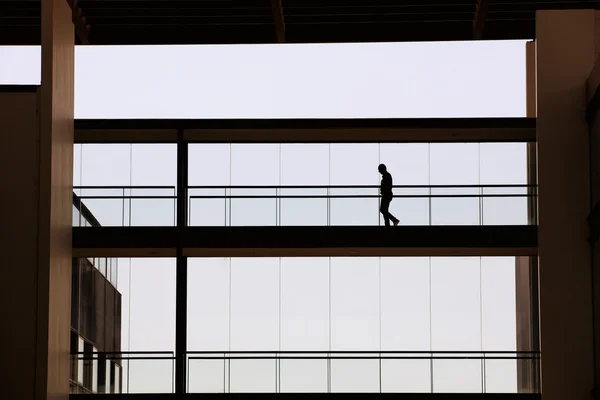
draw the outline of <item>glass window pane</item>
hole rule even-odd
[[[380,163],[386,164],[388,171],[392,174],[394,185],[429,185],[430,176],[429,153],[429,143],[380,143]]]
[[[499,359],[490,359],[485,361],[485,393],[518,393],[517,376],[517,361],[523,362],[529,364],[533,361],[529,360],[521,360],[509,359],[505,360]],[[506,357],[515,357],[517,354],[511,354]]]
[[[230,258],[188,258],[188,265],[188,351],[229,351],[229,333],[230,281]],[[206,360],[194,361],[195,367],[204,370],[204,365],[212,367],[215,366]]]
[[[173,383],[172,372],[173,364],[172,355],[166,354],[159,355],[151,352],[175,352],[175,306],[176,296],[175,291],[176,265],[174,259],[164,258],[124,258],[118,260],[118,281],[117,289],[121,295],[116,308],[120,307],[121,331],[120,347],[116,350],[146,352],[144,356],[154,358],[141,360],[124,360],[122,373],[124,392],[136,393],[171,392]],[[157,357],[163,357],[166,359],[153,359]]]
[[[312,198],[284,198],[280,199],[278,204],[280,216],[279,224],[283,226],[324,226],[328,225],[329,202],[327,198],[328,190],[326,189],[280,189],[278,193],[282,196],[323,196]]]
[[[386,393],[427,393],[431,392],[431,371],[432,363],[430,359],[419,360],[417,359],[384,359],[381,366],[382,382],[382,392]]]
[[[330,169],[330,185],[378,185],[380,178],[377,168],[379,164],[379,145],[375,143],[364,144],[350,143],[337,144],[331,144]]]
[[[223,360],[212,360],[190,359],[188,365],[188,393],[225,393],[225,378],[227,373],[226,366],[226,362]]]
[[[230,158],[231,144],[201,144],[193,143],[189,145],[189,164],[188,181],[190,186],[229,186],[231,183],[231,169]]]
[[[331,362],[331,392],[336,393],[380,393],[379,364],[379,360],[371,359],[333,359]]]
[[[231,189],[231,196],[257,196],[257,198],[232,198],[229,203],[230,211],[230,226],[273,226],[278,225],[279,216],[278,207],[278,202],[275,197],[277,193],[276,187],[271,189]],[[265,198],[261,196],[269,196]]]
[[[381,349],[385,351],[425,351],[430,350],[430,270],[428,257],[381,257]],[[400,360],[396,362],[389,361],[389,368],[395,365],[410,365],[410,360]]]
[[[304,186],[329,185],[329,144],[310,144],[300,143],[298,144],[281,144],[281,184],[284,186],[294,185],[295,186]]]
[[[527,184],[527,143],[480,143],[481,156],[480,160],[481,176],[481,184]]]
[[[374,188],[360,188],[348,189],[332,188],[329,193],[333,196],[338,196],[337,198],[333,197],[330,201],[330,225],[358,225],[377,226],[380,218],[379,206],[378,189]],[[371,196],[369,197],[361,197],[355,198],[343,196],[357,196]]]
[[[466,196],[464,197],[433,197],[431,200],[431,220],[432,225],[480,225],[482,217],[481,214],[481,188],[432,188],[431,193],[435,196]]]
[[[74,144],[73,165],[73,186],[81,186],[82,158],[82,144],[78,144]]]
[[[81,147],[81,185],[86,186],[129,186],[131,183],[131,144],[83,144]]]
[[[281,258],[281,325],[280,329],[281,335],[281,351],[292,351],[329,350],[329,258]],[[289,365],[296,365],[296,360],[290,360]]]
[[[433,389],[435,393],[483,393],[482,361],[470,359],[466,360],[456,359],[436,359],[433,363]],[[459,354],[444,354],[444,357],[459,356],[466,356]]]
[[[94,358],[92,362],[91,370],[92,372],[91,390],[94,392],[98,392],[99,386],[99,361],[97,357],[98,357],[98,349],[94,347],[92,347],[92,355]]]
[[[279,258],[232,258],[231,263],[231,350],[257,351],[259,350],[266,351],[279,349]]]
[[[230,393],[272,393],[276,392],[277,382],[276,359],[240,360],[230,360]]]
[[[231,144],[231,185],[236,186],[259,185],[278,186],[280,182],[280,144]]]
[[[331,350],[357,350],[372,351],[380,348],[379,311],[379,258],[341,257],[331,259]],[[354,365],[352,362],[346,365]]]
[[[482,343],[481,332],[481,320],[480,259],[476,257],[436,257],[431,259],[431,295],[432,351],[476,351],[481,350]],[[447,365],[443,363],[439,365]]]
[[[124,309],[123,324],[129,324],[129,340],[131,344],[130,351],[165,351],[174,350],[175,344],[175,305],[176,295],[175,291],[176,265],[175,259],[149,258],[134,258],[129,260],[130,276],[129,287],[121,286],[119,289],[125,301],[129,299],[129,310]],[[127,269],[127,263],[122,266]]]
[[[327,393],[327,380],[328,376],[327,365],[327,360],[311,359],[306,360],[298,359],[284,359],[280,361],[280,392],[285,393]],[[303,356],[310,356],[308,353]]]
[[[77,369],[78,373],[77,378],[78,382],[80,385],[84,385],[84,376],[85,369],[84,365],[88,363],[82,358],[88,355],[86,354],[82,354],[85,350],[85,344],[84,340],[80,337],[78,339],[78,352],[81,354],[78,354],[78,364]]]
[[[127,393],[174,393],[174,382],[173,378],[174,370],[174,360],[129,360],[126,365],[128,369],[127,373],[128,378]]]
[[[430,185],[480,185],[479,147],[479,143],[430,143],[430,168],[431,174]]]
[[[177,151],[176,144],[169,144],[165,143],[157,144],[138,144],[132,144],[131,155],[131,182],[132,186],[176,186],[177,182]]]
[[[515,279],[516,273],[515,269],[516,263],[515,257],[481,257],[482,286],[481,290],[482,308],[482,345],[484,350],[501,351],[516,351],[516,292]]]

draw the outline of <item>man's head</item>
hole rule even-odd
[[[385,174],[383,173],[387,172],[387,166],[386,168],[385,164],[380,164],[378,167],[378,171],[382,174]]]

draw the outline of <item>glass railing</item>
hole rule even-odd
[[[172,186],[75,186],[74,191],[74,213],[73,226],[79,227],[90,226],[116,226],[120,227],[141,226],[176,226],[176,188]],[[89,221],[95,220],[96,224]]]
[[[72,354],[72,367],[78,370],[70,372],[72,376],[80,376],[77,381],[71,379],[71,393],[96,393],[100,394],[111,393],[117,394],[150,393],[174,393],[175,371],[175,356],[173,351],[144,352],[140,351],[133,351],[129,352],[108,352],[78,353]]]
[[[186,357],[186,392],[191,393],[539,393],[540,353],[499,351],[479,352],[472,351],[460,352],[401,351],[369,352],[350,351],[346,352],[257,352],[242,351],[238,352],[187,352]],[[91,390],[80,384],[81,389],[73,393],[172,393],[174,389],[176,359],[173,352],[125,352],[113,353],[73,354],[75,366],[78,362],[84,370],[84,380]],[[530,381],[524,383],[520,377],[526,368]]]
[[[517,382],[518,363],[525,364],[533,371],[539,369],[539,352],[416,352],[281,352],[277,353],[257,352],[189,352],[187,363],[187,390],[191,393],[247,393],[251,392],[274,393],[418,393],[523,393],[523,382]],[[527,393],[536,393],[540,390],[537,385],[530,384]]]
[[[378,186],[329,186],[239,187],[188,187],[188,226],[197,226],[376,226],[385,224],[379,210],[381,200]],[[529,225],[528,208],[536,194],[536,187],[527,185],[480,185],[472,186],[394,186],[394,197],[389,211],[400,219],[400,225]]]
[[[232,186],[228,187],[206,186],[192,186],[187,189],[187,226],[384,226],[384,222],[379,210],[381,201],[378,186]],[[444,185],[440,186],[394,186],[394,197],[389,209],[399,219],[402,226],[457,225],[531,225],[530,215],[537,195],[537,187],[528,185]],[[177,202],[175,187],[75,187],[79,207],[75,211],[86,209],[101,226],[176,226]],[[84,218],[78,217],[73,226],[97,226]]]

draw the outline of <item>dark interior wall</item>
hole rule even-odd
[[[38,266],[38,204],[37,200],[39,164],[38,147],[37,96],[36,92],[9,93],[0,91],[0,190],[2,194],[0,202],[0,249],[2,253],[0,264],[2,271],[0,298],[0,312],[2,329],[0,329],[0,371],[6,371],[0,375],[0,398],[5,399],[14,398],[31,399],[35,396],[37,326],[38,310],[37,306],[38,292],[37,284]]]

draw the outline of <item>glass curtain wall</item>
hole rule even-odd
[[[527,187],[479,187],[479,185],[527,185],[527,143],[423,143],[253,144],[193,144],[189,145],[188,179],[188,224],[192,226],[209,226],[378,225],[382,223],[379,211],[378,187],[381,178],[376,167],[383,162],[392,174],[395,185],[412,187],[395,189],[390,210],[400,218],[402,225],[527,225]],[[176,226],[177,152],[175,144],[79,144],[75,146],[74,192],[80,202],[102,226]],[[93,225],[80,215],[80,207],[74,207],[75,226]]]
[[[395,188],[391,211],[399,217],[403,225],[520,225],[527,223],[527,188],[466,187],[452,188],[428,188],[437,185],[477,186],[482,185],[527,185],[527,145],[523,143],[447,143],[287,144],[189,144],[189,224],[193,226],[308,225],[380,225],[378,188],[326,188],[318,186],[378,186],[381,178],[376,167],[383,162],[392,174],[395,185],[418,185],[426,187]],[[267,186],[268,188],[248,188],[226,189],[230,186]],[[516,195],[512,197],[480,197],[480,195]],[[239,196],[263,196],[263,198],[239,198]],[[289,186],[310,186],[313,188],[289,188]],[[219,186],[222,188],[199,188],[204,186]],[[462,197],[438,197],[445,195],[457,195]],[[275,196],[289,196],[279,200]],[[329,200],[324,196],[338,196]],[[217,197],[238,196],[230,199]],[[300,195],[313,197],[293,198]]]
[[[295,391],[370,392],[517,392],[517,362],[514,358],[516,349],[515,257],[461,257],[441,258],[375,257],[353,258],[189,258],[188,263],[188,315],[187,342],[189,352],[221,352],[219,358],[230,352],[264,352],[269,354],[253,354],[254,359],[219,360],[192,356],[188,363],[188,389],[192,392],[291,392]],[[460,352],[472,352],[480,358],[486,352],[507,352],[506,359],[419,359],[420,355],[407,359],[360,359],[361,355],[353,355],[354,359],[285,359],[278,362],[266,357],[289,351],[314,352],[370,352],[377,356],[382,352],[424,352],[423,358],[433,355],[451,357],[466,356]]]

